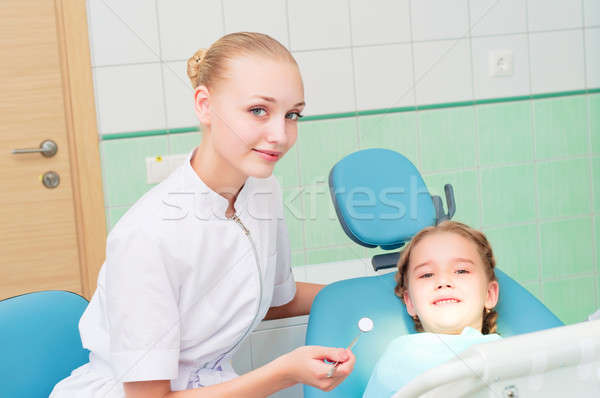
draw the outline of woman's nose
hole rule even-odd
[[[285,118],[273,118],[268,126],[267,137],[267,142],[277,143],[281,145],[286,143],[287,139]]]

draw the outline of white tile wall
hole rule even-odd
[[[354,259],[356,260],[351,260],[321,264],[309,265],[303,266],[306,270],[307,281],[312,283],[329,284],[340,280],[365,276],[370,266],[370,259]]]
[[[411,41],[409,0],[373,0],[369,1],[359,0],[350,0],[351,28],[353,45],[372,45],[390,43],[409,42]]]
[[[587,88],[595,88],[600,87],[600,28],[596,28],[592,29],[585,29],[586,63],[586,76],[587,80],[586,84]],[[600,12],[599,8],[597,12]]]
[[[582,0],[528,0],[528,22],[530,31],[544,31],[558,29],[565,29],[582,27]]]
[[[244,31],[259,31],[269,35],[277,40],[287,47],[289,43],[286,7],[286,1],[258,0],[249,1],[245,0],[223,0],[223,6],[225,18],[225,33]]]
[[[116,65],[145,62],[157,62],[159,58],[159,38],[155,3],[142,0],[124,2],[115,0],[88,0],[89,37],[91,42],[92,66]]]
[[[215,41],[224,34],[222,2],[218,0],[205,0],[201,1],[193,0],[155,0],[157,4],[160,34],[160,40],[163,60],[188,60],[199,48],[207,48]]]
[[[584,23],[586,27],[595,26],[600,26],[600,0],[584,0],[583,5],[584,19]]]
[[[583,30],[570,30],[564,31],[530,34],[530,49],[532,92],[537,93],[585,89],[583,53]]]
[[[499,96],[505,97],[527,95],[530,93],[530,88],[528,50],[527,34],[521,34],[519,35],[484,37],[472,39],[472,48],[475,98],[479,99],[492,98]],[[489,70],[489,55],[491,50],[511,50],[513,53],[513,76],[490,77]]]
[[[194,106],[193,101],[194,91],[186,71],[187,61],[176,61],[174,62],[167,62],[162,64],[162,70],[165,89],[166,115],[166,128],[188,127],[199,124],[197,118],[194,112]]]
[[[407,106],[411,106],[415,104],[413,75],[412,70],[411,44],[392,45],[354,48],[355,79],[356,85],[357,106],[360,110],[384,108]]]
[[[302,72],[305,90],[305,99],[306,103],[305,114],[322,114],[351,111],[355,110],[355,96],[353,80],[353,71],[351,49],[313,51],[296,53],[294,55]],[[330,93],[335,93],[334,97]]]
[[[101,67],[95,69],[95,85],[96,103],[98,111],[99,129],[100,134],[156,129],[165,128],[164,96],[163,95],[161,66],[158,62],[150,64],[135,64],[120,66]]]
[[[327,48],[348,47],[350,44],[350,31],[349,8],[346,0],[330,0],[326,1],[316,0],[288,0],[288,12],[291,50],[295,51]]]
[[[417,104],[428,104],[469,100],[473,98],[469,41],[467,39],[457,40],[433,41],[414,43],[414,54],[416,86],[416,98]]]
[[[469,28],[468,11],[468,4],[467,0],[419,0],[411,2],[411,12],[413,35],[413,41],[434,40],[465,37],[468,33]]]
[[[478,0],[469,2],[470,10],[470,20],[472,36],[492,35],[522,33],[527,31],[527,21],[526,4],[527,0]]]
[[[585,88],[586,84],[583,71],[587,71],[587,88],[598,88],[596,28],[600,28],[600,0],[372,0],[333,0],[325,2],[315,0],[259,1],[229,0],[138,0],[127,2],[112,0],[87,0],[91,47],[99,126],[102,133],[125,132],[137,130],[193,126],[197,124],[186,90],[185,62],[198,48],[206,48],[225,33],[241,30],[261,31],[271,35],[292,49],[301,67],[307,102],[306,115],[346,112],[386,107],[446,102],[527,94],[530,86],[532,94]],[[510,78],[490,79],[485,72],[486,54],[501,45],[515,52],[515,74]],[[139,91],[139,79],[124,68],[122,73],[113,73],[104,66],[130,66],[141,63],[148,64],[143,74],[149,86]],[[416,79],[416,88],[403,95]],[[123,104],[127,105],[128,114],[123,116]],[[530,39],[524,47],[523,35]]]

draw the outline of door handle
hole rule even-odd
[[[40,153],[46,157],[50,157],[54,156],[57,152],[58,147],[54,141],[50,140],[46,140],[41,143],[39,148],[31,148],[17,149],[13,149],[12,154],[38,153]]]

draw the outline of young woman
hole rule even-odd
[[[342,348],[302,347],[242,376],[237,376],[231,366],[231,357],[262,319],[307,314],[321,286],[294,282],[290,267],[290,248],[283,213],[282,193],[276,179],[271,175],[276,163],[296,142],[298,121],[304,106],[303,85],[297,64],[287,49],[270,37],[256,33],[237,33],[223,36],[206,51],[200,49],[188,62],[188,73],[195,91],[195,111],[203,129],[202,143],[189,154],[187,162],[133,205],[108,235],[106,260],[100,271],[97,289],[79,324],[83,345],[91,351],[89,363],[79,368],[55,387],[50,397],[106,398],[201,397],[264,397],[300,382],[326,390],[334,389],[352,370],[355,359],[351,352]],[[343,361],[333,377],[327,378],[329,367],[324,360]]]
[[[437,226],[425,228],[415,235],[404,250],[398,262],[398,281],[395,291],[404,301],[407,311],[413,318],[416,330],[420,333],[401,336],[391,342],[375,367],[363,397],[368,398],[389,397],[416,376],[431,368],[449,360],[471,345],[497,340],[501,337],[495,333],[497,314],[494,309],[498,300],[499,286],[494,273],[495,261],[491,246],[483,233],[456,221],[445,221]]]

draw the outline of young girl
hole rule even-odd
[[[398,263],[396,293],[405,302],[407,311],[413,318],[416,330],[421,333],[402,336],[392,341],[376,365],[364,394],[364,398],[375,398],[389,397],[416,376],[431,368],[449,360],[470,346],[479,343],[493,341],[500,338],[496,331],[497,314],[494,309],[498,300],[499,286],[494,273],[495,261],[491,247],[484,234],[461,223],[453,221],[445,221],[437,226],[427,227],[414,236],[402,253]]]
[[[202,143],[190,153],[186,162],[164,181],[149,191],[129,209],[108,236],[106,258],[99,274],[97,288],[79,324],[83,345],[90,350],[90,361],[54,387],[51,398],[255,397],[265,397],[297,383],[309,384],[325,390],[333,389],[352,371],[355,358],[349,350],[323,347],[302,347],[242,376],[237,377],[230,363],[232,356],[263,318],[267,319],[306,314],[321,286],[294,282],[290,267],[290,248],[284,219],[281,190],[272,173],[275,164],[296,141],[298,119],[304,106],[303,86],[297,64],[287,49],[270,37],[255,33],[235,33],[222,37],[206,51],[198,51],[188,62],[188,74],[195,89],[195,112],[203,127]],[[329,367],[323,360],[343,361],[333,378],[326,378]]]

